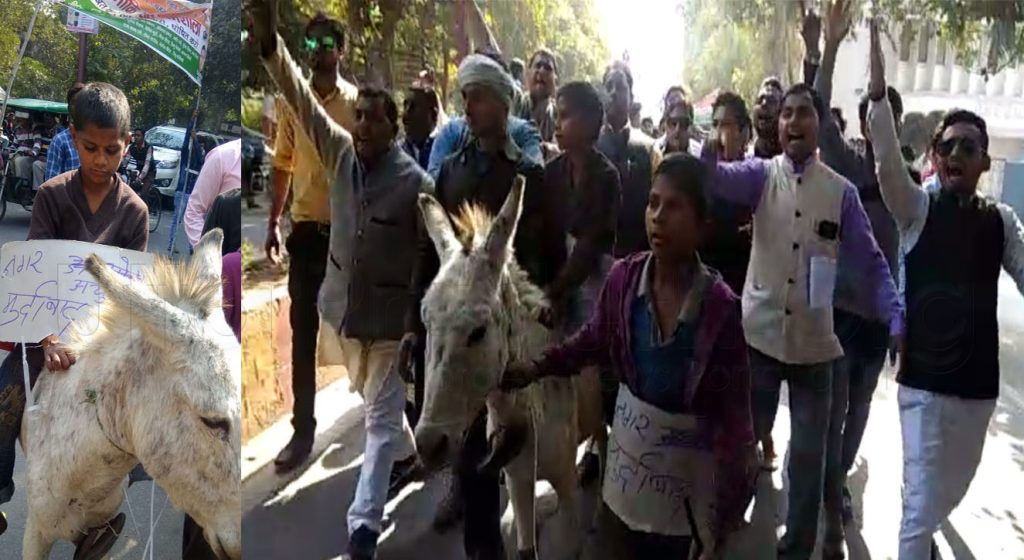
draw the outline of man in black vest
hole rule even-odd
[[[883,198],[898,226],[905,263],[907,319],[901,364],[897,377],[903,442],[903,517],[900,532],[900,560],[925,559],[934,548],[932,535],[965,495],[981,458],[987,428],[999,393],[998,286],[1001,268],[1006,270],[1024,293],[1024,228],[1011,208],[976,192],[979,178],[990,166],[986,121],[970,111],[954,110],[945,115],[932,141],[931,154],[942,188],[930,194],[913,182],[905,166],[886,94],[883,60],[876,22],[872,22],[869,125],[877,162],[877,173]]]
[[[543,188],[543,168],[523,153],[509,135],[508,124],[514,93],[512,78],[497,62],[484,55],[470,55],[459,65],[458,78],[465,104],[466,121],[471,133],[469,141],[444,161],[438,174],[434,196],[449,214],[455,215],[464,204],[480,205],[493,215],[497,214],[511,189],[517,175],[524,176],[526,183],[522,213],[514,244],[516,259],[533,283],[543,288],[550,284],[566,259],[566,233],[558,212],[556,193]],[[464,517],[464,546],[469,559],[496,559],[504,557],[500,528],[500,489],[497,469],[517,454],[525,439],[526,424],[499,427],[489,442],[486,433],[486,410],[482,410],[466,435],[455,463],[453,487],[435,519],[435,529],[443,530],[452,527],[460,516]],[[438,254],[422,225],[413,268],[406,328],[398,358],[401,369],[409,372],[415,351],[422,352],[425,333],[420,314],[421,300],[439,268]]]

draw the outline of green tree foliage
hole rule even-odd
[[[755,96],[760,83],[765,76],[776,75],[788,84],[801,78],[798,72],[802,53],[798,31],[799,11],[795,9],[780,10],[776,0],[743,1],[739,0],[687,0],[683,5],[684,14],[688,22],[685,79],[698,99],[717,89],[734,91],[749,100]]]
[[[400,97],[411,76],[419,69],[430,69],[435,73],[444,99],[450,99],[455,86],[456,57],[455,20],[455,0],[297,0],[287,5],[282,2],[279,32],[293,53],[298,55],[305,23],[318,10],[345,23],[349,32],[349,51],[343,64],[342,74],[358,83],[375,83],[393,89]],[[593,0],[478,0],[505,56],[526,58],[539,47],[546,47],[558,53],[562,80],[579,79],[596,79],[609,57],[608,48],[601,37]],[[245,48],[242,56],[246,99],[258,96],[257,90],[269,88],[268,80],[252,48]],[[256,115],[248,114],[247,126],[256,124]]]
[[[488,0],[480,3],[489,25],[507,58],[519,57],[526,61],[532,52],[543,46],[555,52],[559,59],[560,78],[563,83],[572,80],[596,81],[600,79],[602,71],[610,59],[610,51],[600,33],[600,27],[593,0],[523,0],[515,2],[504,0]]]
[[[134,124],[145,128],[172,120],[182,124],[190,116],[197,88],[179,69],[136,40],[116,30],[100,24],[100,33],[88,37],[87,80],[110,82],[123,90],[132,108]],[[65,30],[66,8],[55,3],[45,6],[37,18],[28,49],[19,69],[11,96],[64,101],[68,87],[77,79],[78,59],[78,37]],[[237,122],[239,118],[239,47],[237,40],[240,0],[214,0],[213,29],[204,79],[200,127],[216,130],[223,122]],[[5,0],[4,9],[0,10],[0,83],[5,88],[17,55],[21,36],[27,29],[35,0]]]

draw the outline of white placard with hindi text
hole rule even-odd
[[[705,519],[711,502],[713,481],[713,456],[703,443],[697,429],[698,421],[695,415],[668,413],[637,398],[625,384],[620,384],[607,455],[607,464],[602,492],[604,502],[630,529],[664,535],[692,535],[685,504],[690,502],[699,526]]]
[[[143,271],[153,265],[154,255],[120,248],[76,241],[56,240],[38,240],[6,243],[0,249],[0,341],[35,343],[52,334],[67,342],[73,323],[85,330],[96,327],[96,309],[105,299],[104,293],[94,278],[84,267],[88,255],[95,253],[106,261],[111,270],[134,282],[143,282]]]

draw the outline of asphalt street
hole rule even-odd
[[[1024,506],[1019,489],[1024,488],[1024,300],[1006,275],[1000,281],[1001,393],[987,435],[983,459],[965,499],[936,536],[941,558],[948,560],[1024,559]],[[342,557],[347,546],[346,512],[352,498],[362,458],[363,432],[361,422],[341,436],[297,477],[243,517],[243,543],[246,560],[292,559],[323,560]],[[850,483],[857,512],[854,523],[847,526],[848,559],[855,560],[896,558],[901,510],[900,495],[902,462],[900,429],[893,372],[886,369],[875,394],[869,424]],[[446,489],[443,477],[409,487],[387,505],[386,514],[389,519],[378,554],[379,560],[463,560],[459,533],[438,536],[430,528],[432,516]],[[786,477],[784,468],[761,479],[749,527],[736,537],[725,556],[730,560],[756,560],[774,558],[775,542],[784,530]],[[553,558],[566,536],[541,524],[540,557]],[[789,418],[785,397],[773,434],[780,453],[785,455],[789,434]],[[592,545],[588,545],[583,558],[592,558]]]

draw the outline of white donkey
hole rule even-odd
[[[498,216],[493,220],[478,208],[466,208],[458,220],[461,242],[441,205],[429,195],[420,194],[419,204],[428,232],[440,256],[440,270],[424,298],[422,313],[427,332],[424,406],[416,432],[417,449],[428,471],[440,467],[458,447],[476,414],[487,404],[490,432],[513,415],[532,419],[523,451],[504,468],[515,520],[519,558],[533,558],[536,553],[535,514],[535,481],[548,480],[557,493],[559,514],[565,519],[571,557],[578,557],[584,539],[576,514],[578,487],[575,465],[578,442],[589,436],[606,437],[600,411],[600,389],[597,377],[547,378],[511,395],[498,392],[499,379],[508,364],[537,357],[551,341],[551,334],[537,319],[546,302],[543,292],[532,284],[514,260],[512,242],[521,210],[524,182],[518,177]]]
[[[71,345],[78,359],[68,372],[41,375],[34,390],[39,407],[24,414],[21,439],[27,458],[28,516],[23,543],[23,559],[46,560],[56,539],[76,540],[88,528],[103,525],[119,511],[126,475],[139,462],[168,495],[171,504],[195,518],[215,552],[222,558],[241,559],[240,482],[240,348],[222,312],[221,263],[222,231],[215,230],[202,237],[189,264],[175,264],[158,258],[144,285],[136,287],[112,271],[96,254],[89,257],[85,266],[105,292],[106,300],[98,309],[99,327],[89,334],[79,328]]]

